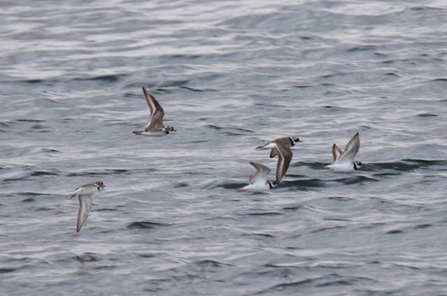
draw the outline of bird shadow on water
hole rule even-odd
[[[113,265],[111,265],[103,264],[101,259],[100,259],[96,255],[96,254],[89,252],[87,252],[80,255],[74,256],[73,259],[77,261],[80,265],[79,266],[79,273],[85,273],[90,271],[109,270],[114,269],[117,267]]]

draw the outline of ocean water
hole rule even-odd
[[[185,0],[163,1],[47,1],[2,1],[0,15],[0,294],[6,295],[447,295],[447,133],[447,2],[439,0],[387,1],[312,1],[203,1]],[[276,159],[269,159],[269,152],[254,149],[268,141],[283,136],[298,136],[304,141],[295,146],[293,160],[281,186],[268,192],[241,194],[235,190],[245,185],[253,171],[249,160],[270,166],[273,180]],[[332,161],[331,149],[333,142],[343,147],[356,132],[360,132],[361,148],[356,158],[367,164],[363,170],[339,175],[321,169]],[[135,136],[130,132],[145,126],[150,116],[140,87],[144,86],[156,97],[165,110],[165,122],[178,130],[165,137]],[[78,201],[67,197],[77,186],[96,180],[104,181],[106,188],[95,195],[91,214],[79,234],[75,230]]]

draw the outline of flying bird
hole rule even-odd
[[[96,181],[91,183],[85,184],[75,189],[74,192],[69,195],[71,199],[72,198],[78,197],[80,205],[79,206],[78,216],[77,219],[76,232],[79,232],[87,219],[93,202],[92,197],[93,194],[101,189],[106,188],[102,181]]]
[[[360,142],[359,133],[357,132],[351,139],[348,143],[343,151],[334,143],[332,147],[332,152],[334,160],[333,164],[325,166],[324,169],[335,172],[351,172],[360,169],[365,165],[360,161],[354,160],[354,159],[358,152],[360,147]]]
[[[297,142],[302,142],[297,136],[296,138],[290,137],[282,137],[269,142],[263,145],[256,148],[257,149],[265,150],[266,149],[271,149],[270,158],[278,156],[278,159],[276,171],[276,179],[274,185],[278,186],[286,173],[289,167],[293,154],[291,149]]]
[[[263,191],[271,189],[275,186],[274,185],[272,181],[268,180],[268,174],[269,174],[271,170],[267,167],[261,164],[253,162],[249,163],[257,170],[255,174],[250,176],[249,180],[249,184],[237,190],[238,192],[257,191]]]
[[[164,110],[158,102],[152,95],[148,93],[144,87],[142,87],[143,92],[150,111],[150,119],[148,125],[142,130],[133,131],[133,133],[137,135],[148,134],[160,134],[158,135],[168,134],[172,131],[175,131],[174,127],[170,126],[166,126],[163,124]]]

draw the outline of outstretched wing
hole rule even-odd
[[[339,158],[342,153],[342,150],[338,148],[338,146],[334,143],[332,147],[332,155],[333,153],[334,162],[336,162],[338,158]]]
[[[360,146],[360,144],[359,133],[356,133],[346,146],[345,150],[343,152],[339,157],[336,162],[338,163],[345,162],[351,163],[354,159],[359,150]]]
[[[268,174],[269,174],[271,170],[267,167],[261,164],[253,162],[250,162],[250,163],[257,171],[255,174],[250,176],[249,180],[249,184],[253,184],[256,182],[260,182],[258,181],[264,182],[267,180]]]
[[[144,130],[146,132],[163,128],[163,122],[162,122],[164,115],[164,111],[160,104],[158,102],[152,95],[148,93],[144,87],[143,88],[143,92],[147,103],[150,110],[150,116],[151,114],[150,120],[147,126]]]
[[[293,155],[291,150],[290,147],[284,147],[278,144],[277,149],[278,159],[276,173],[276,180],[274,184],[279,185],[282,179],[286,173],[289,167]]]
[[[76,230],[78,233],[86,221],[88,217],[92,204],[92,195],[79,195],[79,202],[80,202],[78,215],[77,220]]]

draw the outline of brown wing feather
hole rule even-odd
[[[152,131],[155,130],[163,129],[164,126],[162,121],[164,114],[157,111],[156,111],[154,115],[152,116],[150,121],[148,125],[144,130],[146,132]]]
[[[338,146],[334,143],[332,147],[332,155],[333,153],[334,163],[342,153],[342,150],[338,148]]]
[[[342,154],[338,157],[337,162],[342,162],[346,159],[350,161],[353,161],[360,148],[360,142],[359,133],[357,132],[351,139],[346,146]]]
[[[293,155],[291,150],[290,147],[284,147],[280,145],[278,145],[278,158],[276,174],[276,185],[279,185],[282,179],[286,173],[289,167]]]
[[[146,101],[150,110],[151,115],[150,120],[144,131],[147,132],[155,130],[161,129],[164,127],[163,123],[164,111],[160,104],[158,102],[152,95],[148,93],[144,87],[142,88],[145,96]]]
[[[351,146],[356,145],[357,145],[356,142],[359,142],[359,133],[357,132],[350,140],[346,146],[345,149],[346,150],[350,149]]]
[[[151,115],[153,115],[154,114],[156,110],[161,110],[163,113],[164,115],[164,111],[163,109],[156,99],[149,93],[148,93],[144,87],[142,88],[147,103],[150,110]]]
[[[270,158],[273,158],[278,155],[278,153],[276,149],[272,149],[270,153]]]

